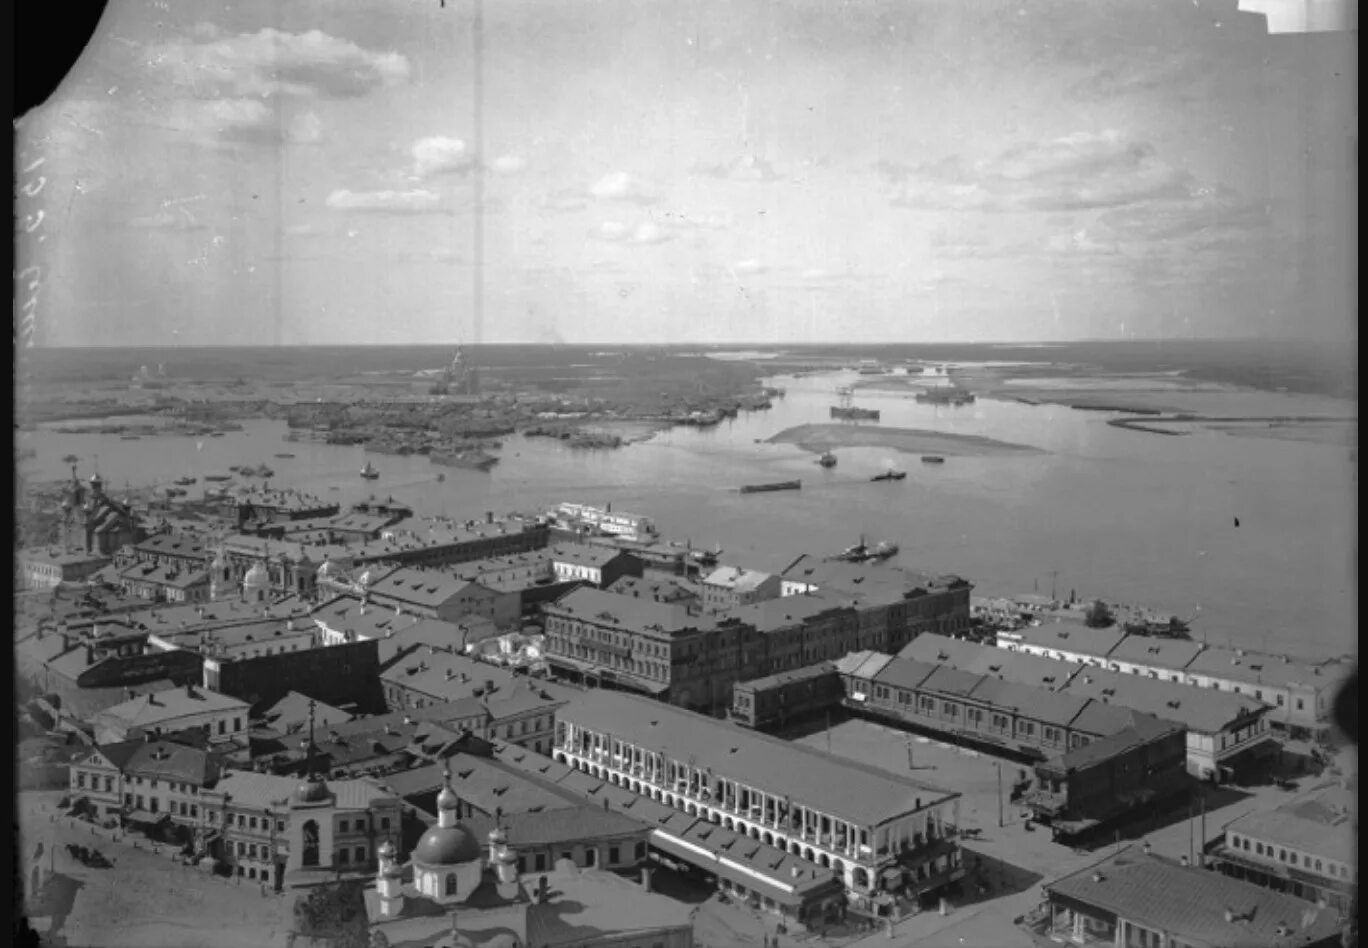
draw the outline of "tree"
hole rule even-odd
[[[1113,625],[1115,620],[1111,609],[1102,600],[1094,600],[1085,613],[1085,624],[1091,628],[1104,628]]]
[[[334,948],[366,948],[369,943],[369,925],[365,908],[362,883],[350,880],[326,883],[311,890],[307,897],[297,898],[295,905],[295,919],[298,932],[307,936],[328,939]]]

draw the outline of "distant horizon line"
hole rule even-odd
[[[168,351],[203,349],[245,350],[250,349],[395,349],[421,347],[444,348],[519,347],[574,348],[596,346],[629,349],[665,348],[754,349],[851,348],[894,346],[971,346],[990,345],[1007,347],[1040,348],[1099,343],[1114,344],[1144,343],[1173,344],[1213,343],[1344,344],[1344,337],[1309,337],[1212,336],[1179,338],[1145,337],[1130,338],[1088,337],[1042,341],[1022,340],[997,340],[911,341],[903,340],[778,342],[774,341],[710,342],[479,342],[345,343],[274,343],[260,344],[212,343],[177,345],[135,344],[34,345],[30,350],[63,351],[138,349]]]

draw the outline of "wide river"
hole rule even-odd
[[[919,404],[902,392],[861,391],[856,403],[882,409],[881,424],[984,436],[1039,447],[1044,454],[950,458],[938,466],[887,449],[841,448],[837,467],[826,471],[798,447],[760,442],[793,425],[827,421],[835,387],[855,376],[834,374],[771,380],[788,391],[769,411],[746,414],[708,430],[676,428],[620,450],[576,451],[550,439],[507,438],[498,465],[489,473],[435,467],[423,456],[369,455],[381,476],[371,483],[357,477],[367,457],[362,448],[284,442],[285,423],[258,419],[221,438],[147,437],[131,442],[115,435],[65,434],[47,428],[15,435],[37,455],[20,463],[25,479],[53,480],[67,473],[61,457],[76,453],[86,473],[94,457],[111,488],[226,470],[230,464],[267,462],[275,471],[274,485],[304,488],[346,503],[373,494],[409,502],[421,515],[480,517],[486,512],[534,511],[567,499],[653,516],[667,537],[725,550],[724,562],[777,571],[802,552],[831,553],[860,539],[897,541],[904,566],[965,576],[985,595],[1038,590],[1146,604],[1193,618],[1193,637],[1317,657],[1356,652],[1356,475],[1348,445],[1249,438],[1200,429],[1185,437],[1166,437],[1108,427],[1103,413],[985,398],[959,408]],[[1250,414],[1355,414],[1355,405],[1312,397],[1229,390],[1211,393],[1212,406],[1228,414],[1238,400]],[[802,491],[740,495],[739,484],[801,479]],[[894,464],[908,473],[902,482],[870,483],[870,476]]]

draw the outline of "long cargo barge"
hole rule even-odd
[[[748,493],[765,492],[789,490],[797,490],[801,489],[801,481],[796,480],[764,484],[746,485],[740,486],[740,493]]]
[[[836,406],[830,406],[830,417],[838,419],[863,420],[880,420],[880,410],[856,407]]]

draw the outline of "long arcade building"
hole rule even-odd
[[[594,690],[573,697],[558,713],[554,759],[644,796],[735,831],[835,871],[852,902],[863,907],[882,892],[924,897],[964,876],[957,832],[960,795],[809,748],[746,730],[729,723],[621,692]]]

